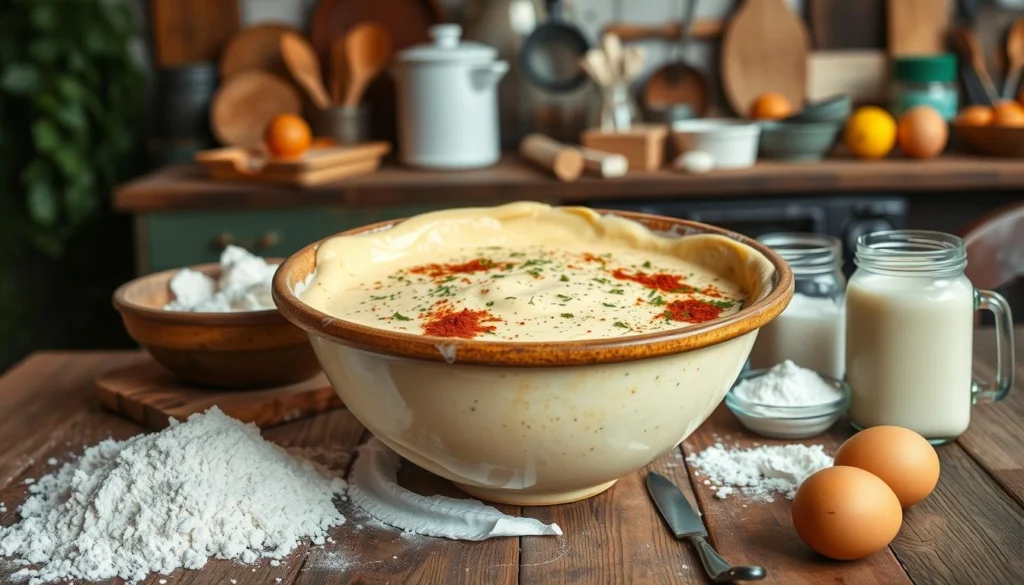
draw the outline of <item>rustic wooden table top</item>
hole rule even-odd
[[[673,479],[701,508],[714,545],[731,562],[764,564],[773,583],[934,584],[1024,583],[1024,369],[1024,328],[1017,328],[1017,386],[1004,403],[976,406],[969,431],[955,443],[938,449],[943,470],[937,489],[927,500],[906,512],[902,529],[890,548],[865,560],[842,563],[819,558],[801,543],[791,525],[788,502],[778,497],[773,503],[747,502],[738,497],[717,500],[709,488],[688,475],[683,455],[710,445],[718,438],[748,446],[757,440],[744,434],[728,411],[721,409],[676,451],[649,466]],[[331,531],[334,542],[323,547],[301,547],[276,567],[267,562],[252,566],[212,560],[204,569],[150,577],[145,583],[444,583],[574,583],[687,584],[708,582],[689,545],[672,539],[643,488],[641,472],[626,476],[608,492],[576,504],[537,508],[498,506],[506,512],[558,523],[566,534],[561,537],[506,538],[474,543],[402,535],[343,503],[347,523]],[[91,381],[100,373],[122,366],[137,355],[133,352],[37,353],[0,378],[0,499],[9,509],[0,519],[5,526],[18,520],[16,509],[25,497],[25,481],[53,470],[45,463],[50,456],[62,460],[107,437],[126,438],[144,429],[99,408],[91,393]],[[346,410],[339,410],[266,430],[264,436],[288,447],[335,447],[343,461],[368,434]],[[400,481],[418,492],[457,495],[449,484],[418,469],[405,469]],[[976,376],[987,379],[993,375],[993,332],[981,330],[976,337]],[[850,432],[842,422],[814,441],[832,451]],[[0,560],[0,581],[5,582],[16,568]]]
[[[196,165],[170,166],[123,184],[114,195],[114,204],[117,210],[134,213],[171,211],[336,205],[359,207],[418,205],[440,202],[456,204],[493,204],[525,199],[559,202],[573,202],[645,197],[691,198],[713,196],[767,196],[881,191],[902,194],[971,191],[1021,190],[1024,186],[1024,167],[1014,159],[949,156],[927,161],[894,158],[877,161],[830,159],[814,163],[761,162],[749,169],[718,171],[703,175],[684,174],[670,170],[630,174],[620,179],[585,178],[566,184],[509,153],[495,167],[461,172],[423,171],[388,163],[378,172],[327,185],[308,188],[290,188],[251,182],[213,181]]]

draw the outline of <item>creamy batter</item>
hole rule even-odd
[[[766,290],[763,280],[772,268],[762,256],[722,236],[700,235],[672,238],[657,236],[633,221],[599,216],[584,208],[557,208],[535,203],[518,203],[492,208],[450,210],[418,216],[384,232],[334,238],[322,244],[317,253],[317,274],[299,298],[325,314],[377,328],[419,335],[511,341],[542,341],[607,338],[661,331],[714,320],[738,312],[753,294]]]

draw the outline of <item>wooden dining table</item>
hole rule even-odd
[[[645,471],[656,470],[673,480],[702,513],[714,547],[732,563],[764,565],[768,574],[765,582],[788,584],[834,583],[867,584],[1024,584],[1024,328],[1016,329],[1016,386],[1004,402],[975,406],[969,430],[954,443],[938,447],[942,475],[931,497],[905,512],[901,531],[888,548],[861,561],[839,562],[818,556],[803,544],[792,527],[789,501],[781,496],[768,503],[733,495],[721,500],[686,461],[686,456],[718,442],[737,447],[781,443],[748,435],[723,405],[679,447],[642,470],[623,477],[611,490],[581,502],[549,507],[496,506],[502,511],[560,524],[563,536],[504,538],[468,542],[412,535],[384,525],[346,501],[339,504],[347,522],[330,530],[331,540],[323,546],[303,544],[280,562],[263,561],[250,565],[228,560],[212,560],[201,570],[180,569],[168,575],[150,575],[144,583],[234,584],[263,583],[584,584],[620,583],[692,584],[709,582],[689,544],[674,539],[652,505],[642,481]],[[55,471],[51,457],[63,463],[106,437],[124,439],[147,430],[102,408],[92,394],[93,379],[139,358],[137,352],[42,352],[31,355],[0,378],[0,507],[0,524],[7,526],[19,521],[18,507],[26,498],[26,480]],[[263,430],[266,439],[322,457],[326,465],[342,471],[350,465],[357,447],[371,436],[347,410],[340,409]],[[463,497],[446,481],[405,463],[399,477],[401,485],[420,493]],[[991,380],[995,359],[993,331],[981,328],[975,335],[975,376]],[[852,431],[842,420],[823,435],[801,443],[822,445],[831,454]],[[18,565],[0,557],[0,582],[9,582]]]

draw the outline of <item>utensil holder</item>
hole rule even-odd
[[[621,82],[601,88],[601,104],[599,112],[598,127],[605,132],[625,132],[630,130],[634,124],[640,120],[638,107],[629,90],[628,84]]]
[[[338,144],[357,144],[369,141],[370,106],[364,104],[356,107],[338,106],[316,111],[311,115],[312,129],[315,136],[331,138]]]
[[[581,133],[580,142],[585,147],[605,152],[624,155],[628,161],[629,172],[640,171],[653,171],[661,168],[664,159],[665,145],[668,129],[663,125],[637,125],[625,132],[608,132],[595,128]]]

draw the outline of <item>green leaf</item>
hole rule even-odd
[[[0,78],[0,85],[4,90],[16,95],[27,95],[37,90],[39,83],[39,71],[33,65],[22,63],[13,63],[4,68],[2,78]]]
[[[56,224],[58,217],[58,203],[54,192],[49,182],[43,181],[37,181],[28,185],[28,197],[27,202],[29,214],[33,221],[40,225],[47,227],[51,227]]]
[[[86,171],[85,167],[86,163],[81,157],[81,153],[69,144],[58,148],[52,152],[53,158],[62,174],[68,179],[72,179]]]
[[[62,141],[59,130],[51,120],[45,118],[36,120],[33,124],[31,128],[33,139],[33,143],[38,150],[42,152],[53,152],[61,147]]]
[[[36,28],[45,33],[52,31],[56,28],[58,21],[57,10],[57,6],[52,3],[42,2],[33,2],[30,17],[32,25]]]

